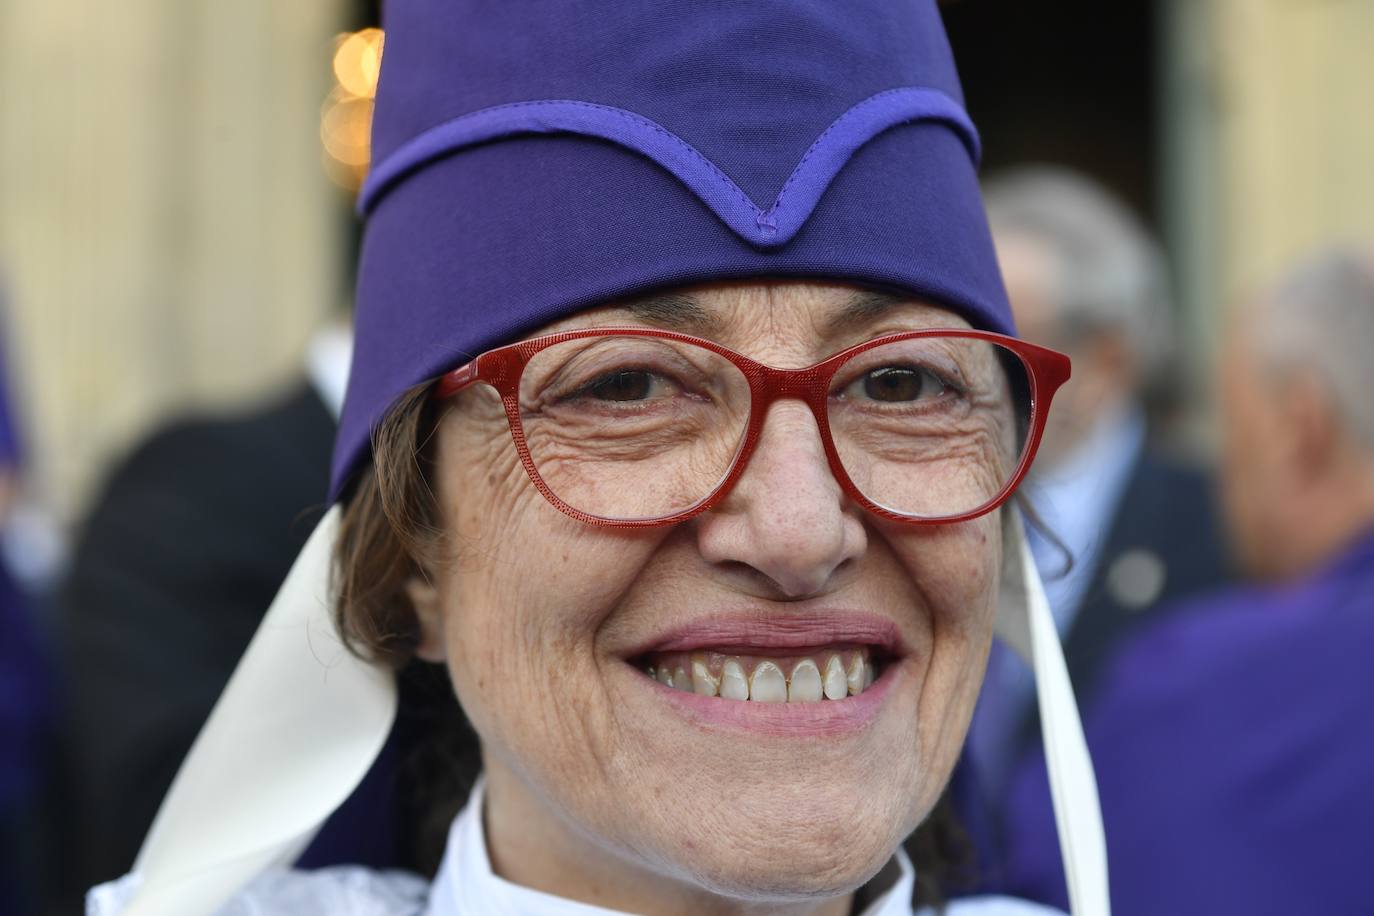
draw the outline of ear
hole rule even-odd
[[[444,615],[439,590],[426,575],[418,575],[408,580],[405,586],[405,592],[415,612],[419,630],[416,656],[427,662],[440,663],[446,661],[446,645],[444,637]]]
[[[1303,481],[1328,477],[1333,462],[1338,460],[1341,442],[1340,423],[1329,390],[1309,374],[1303,374],[1294,381],[1286,399],[1286,420],[1290,430],[1291,458]]]
[[[1095,333],[1091,351],[1100,372],[1111,380],[1118,388],[1128,392],[1134,390],[1137,384],[1140,368],[1136,354],[1125,332],[1118,329],[1109,329]]]

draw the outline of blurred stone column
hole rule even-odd
[[[189,405],[223,404],[262,392],[297,370],[304,340],[342,295],[342,193],[323,176],[319,138],[320,104],[331,84],[332,37],[346,19],[342,0],[313,3],[189,0],[14,2],[0,6],[0,272],[10,291],[9,345],[30,430],[32,467],[60,514],[77,513],[100,468],[151,423]]]
[[[1161,0],[1162,50],[1160,97],[1165,232],[1178,276],[1189,367],[1194,437],[1205,442],[1216,430],[1209,411],[1212,360],[1231,308],[1317,245],[1341,238],[1374,238],[1374,4],[1365,0]]]
[[[1221,294],[1230,298],[1267,281],[1313,247],[1334,238],[1374,237],[1374,4],[1364,0],[1215,0],[1215,46],[1222,106],[1219,134],[1222,256]]]
[[[1210,364],[1219,325],[1218,299],[1221,191],[1218,185],[1219,160],[1220,94],[1215,49],[1215,5],[1203,0],[1162,0],[1159,20],[1160,76],[1159,85],[1161,194],[1162,228],[1174,276],[1180,311],[1177,324],[1187,380],[1179,387],[1189,393],[1181,408],[1184,438],[1190,446],[1210,446]]]

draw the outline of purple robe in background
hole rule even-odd
[[[39,650],[39,640],[25,596],[0,555],[0,848],[13,813],[26,799],[32,787],[35,773],[40,726],[46,715],[49,688]],[[21,457],[19,436],[10,400],[4,348],[4,327],[0,322],[0,473],[18,474]],[[0,295],[0,311],[4,300]]]
[[[1310,578],[1280,587],[1235,589],[1195,603],[1139,637],[1118,657],[1085,724],[1099,782],[1108,849],[1114,916],[1374,914],[1374,534],[1372,530]],[[1008,838],[1009,891],[1068,908],[1042,757],[1038,767],[1025,769],[1013,788]]]
[[[0,914],[21,911],[33,895],[31,868],[31,838],[27,834],[26,819],[32,816],[39,782],[45,729],[50,713],[52,684],[29,601],[0,555]],[[4,354],[4,326],[0,322],[0,473],[18,474],[22,458],[19,430],[10,397]],[[4,304],[0,295],[0,313]]]
[[[17,422],[11,401],[8,382],[9,374],[5,349],[3,343],[6,336],[4,324],[0,321],[0,469],[16,470],[20,464],[22,456]],[[3,312],[4,303],[3,296],[0,296],[0,313]]]

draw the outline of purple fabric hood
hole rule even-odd
[[[975,327],[1011,333],[1013,325],[995,261],[976,179],[979,147],[934,0],[621,0],[610,2],[507,0],[404,0],[385,4],[386,43],[373,130],[374,166],[358,200],[366,225],[359,272],[354,360],[334,458],[331,499],[337,499],[368,454],[370,433],[404,390],[576,310],[665,287],[738,278],[827,278],[934,300],[964,315]]]

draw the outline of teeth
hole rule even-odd
[[[848,684],[845,670],[839,655],[832,654],[826,664],[824,683],[824,694],[827,699],[832,700],[844,699],[848,692]]]
[[[822,684],[819,670],[815,662],[809,658],[801,661],[793,668],[790,681],[788,683],[787,698],[788,702],[819,702],[822,698]]]
[[[769,660],[758,664],[751,679],[749,696],[750,700],[757,702],[786,702],[788,697],[786,680],[779,666]]]
[[[824,654],[824,668],[812,657],[769,659],[751,655],[733,656],[709,652],[662,654],[642,668],[644,674],[669,688],[708,697],[771,703],[835,701],[859,694],[873,684],[877,671],[866,650],[845,649]]]
[[[694,689],[698,695],[707,696],[716,696],[719,688],[719,683],[716,678],[711,675],[709,668],[705,661],[699,658],[694,658],[692,662],[692,677]]]
[[[847,688],[849,694],[856,695],[862,692],[866,681],[866,665],[862,656],[856,652],[851,663],[847,676]]]
[[[743,668],[737,660],[729,659],[724,664],[719,689],[720,697],[733,700],[748,700],[750,691],[749,683],[745,676]]]

